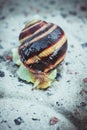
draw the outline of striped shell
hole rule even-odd
[[[19,47],[19,52],[20,58],[23,64],[27,67],[28,67],[31,72],[36,73],[42,73],[40,72],[46,73],[55,68],[64,58],[66,53],[67,47],[67,40],[64,32],[60,27],[55,24],[46,22],[41,20],[34,20],[25,26],[25,27],[21,32],[19,36],[19,40],[21,43],[21,45]]]

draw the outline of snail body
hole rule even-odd
[[[47,21],[38,20],[34,20],[25,26],[25,27],[21,32],[19,36],[19,40],[21,43],[18,50],[20,58],[23,64],[28,68],[30,72],[34,74],[38,74],[38,77],[41,77],[41,75],[45,75],[49,73],[52,70],[57,67],[59,63],[63,60],[66,54],[67,46],[67,40],[64,32],[60,27],[55,24],[46,22]]]

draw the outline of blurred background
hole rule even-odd
[[[87,22],[87,0],[43,0],[16,0],[18,1],[10,0],[0,0],[0,27],[1,25],[3,30],[3,28],[7,29],[8,33],[12,33],[16,38],[15,30],[17,30],[17,35],[18,37],[20,27],[22,29],[24,24],[26,23],[32,19],[36,18],[36,19],[40,18],[48,21],[56,23],[62,26],[65,30],[67,34],[67,28],[72,32],[74,32],[77,37],[82,40],[86,40],[86,37],[83,36],[83,32],[85,30],[86,32]],[[3,41],[3,36],[0,36],[0,41]],[[66,22],[68,23],[68,27],[65,27]],[[13,37],[13,41],[14,43],[14,39]],[[9,29],[9,31],[8,32],[8,27]],[[84,30],[83,31],[79,31],[82,30]],[[83,26],[85,25],[86,27]],[[2,34],[1,32],[0,34]],[[77,34],[78,32],[78,36]],[[2,42],[1,44],[3,44]],[[9,27],[10,26],[10,29]]]

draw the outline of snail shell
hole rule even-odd
[[[40,20],[34,20],[25,26],[25,27],[21,32],[19,36],[19,40],[21,43],[21,45],[19,47],[19,52],[20,58],[22,62],[25,66],[29,68],[29,70],[33,73],[46,73],[55,68],[64,58],[66,53],[67,47],[67,40],[64,32],[60,27],[55,24]]]

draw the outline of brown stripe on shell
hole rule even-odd
[[[31,43],[35,43],[34,42],[39,40],[51,33],[51,32],[57,28],[57,25],[53,25],[53,27],[52,27],[48,30],[38,37],[35,38],[29,42],[29,44]]]
[[[44,22],[39,22],[39,23],[35,25],[34,23],[34,25],[29,27],[20,34],[19,39],[21,41],[25,38],[31,35],[38,30],[43,26],[47,24]]]
[[[26,62],[29,58],[39,54],[41,52],[46,48],[47,48],[54,44],[60,39],[63,34],[64,36],[64,32],[62,30],[61,31],[59,27],[56,27],[53,31],[51,30],[53,32],[51,32],[47,35],[43,37],[43,38],[39,40],[34,42],[35,43],[33,43],[29,45],[25,44],[24,43],[25,47],[21,48],[22,44],[19,48],[19,55],[21,55],[21,57],[26,57],[25,58],[26,59],[23,58],[22,58],[22,62],[24,62],[26,60]],[[24,61],[23,60],[24,59]]]
[[[57,25],[52,25],[52,27],[43,32],[41,36],[40,34],[39,36],[34,38],[31,40],[27,39],[29,40],[25,40],[23,44],[24,46],[21,45],[21,48],[24,48],[25,45],[25,47],[31,44],[33,44],[43,38],[49,34],[57,28]],[[48,25],[48,27],[49,27],[49,26]]]
[[[59,41],[54,42],[56,43],[52,45],[45,49],[40,53],[37,55],[33,56],[33,57],[28,59],[25,64],[29,65],[29,64],[33,63],[37,60],[41,60],[42,57],[46,57],[50,55],[55,51],[62,46],[63,46],[63,45],[66,41],[66,36],[64,35],[59,39],[57,40]]]
[[[59,48],[49,56],[45,57],[40,60],[37,60],[36,63],[34,63],[26,66],[30,68],[31,72],[35,73],[44,72],[46,73],[55,68],[64,58],[66,53],[67,47],[67,40],[64,45],[62,47],[61,46],[59,50]]]
[[[33,27],[41,23],[48,24],[47,22],[43,21],[39,20],[41,21],[36,22],[33,24],[24,28],[21,33],[22,33],[28,30],[28,29]]]
[[[55,62],[56,63],[51,65],[51,63],[48,68],[45,68],[44,73],[47,73],[53,69],[59,64],[62,62],[66,54],[66,53],[65,51],[64,55],[61,56],[60,59],[59,59]]]
[[[38,36],[39,36],[44,33],[46,32],[44,31],[46,31],[52,27],[54,25],[50,23],[47,24],[43,26],[32,34],[30,35],[29,35],[23,39],[21,39],[22,44],[21,47],[22,49],[23,47],[28,45],[30,41]]]
[[[25,26],[25,27],[22,31],[28,28],[29,27],[30,27],[37,23],[41,22],[41,20],[32,20],[32,21],[27,23]]]

